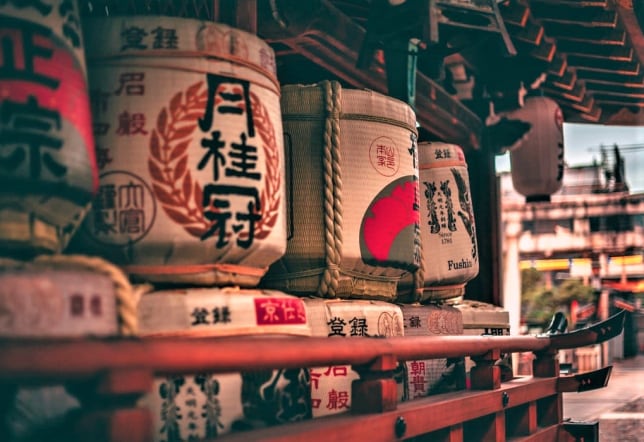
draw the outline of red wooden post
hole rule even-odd
[[[397,384],[392,374],[398,365],[397,359],[392,355],[382,355],[376,359],[373,363],[362,366],[354,366],[353,369],[360,374],[360,380],[353,380],[352,387],[351,412],[357,414],[378,413],[397,409]]]
[[[535,352],[535,358],[533,361],[533,377],[556,377],[560,374],[558,354],[557,350],[547,350],[543,352]]]
[[[475,390],[492,390],[500,388],[501,384],[501,368],[494,363],[501,358],[501,351],[495,349],[481,356],[473,357],[472,359],[477,365],[470,370],[471,388]]]
[[[75,421],[71,423],[71,430],[77,441],[91,440],[97,442],[147,442],[152,440],[151,416],[146,408],[137,408],[136,403],[141,396],[151,390],[153,381],[153,375],[150,371],[131,369],[124,369],[119,371],[111,371],[101,376],[96,382],[80,384],[70,384],[67,389],[78,398],[82,405],[82,411]]]

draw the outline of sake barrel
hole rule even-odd
[[[0,337],[15,339],[50,339],[67,338],[102,337],[131,334],[136,331],[136,310],[135,305],[136,291],[121,271],[109,263],[97,258],[81,256],[59,256],[41,256],[29,262],[23,262],[5,259],[0,260]],[[8,431],[9,441],[38,440],[50,440],[54,433],[61,440],[71,440],[65,437],[65,419],[68,413],[79,408],[80,404],[76,397],[70,395],[62,384],[43,387],[19,388],[6,404],[6,427]]]
[[[274,54],[269,46],[255,36],[221,24],[188,19],[147,17],[88,18],[85,24],[100,181],[98,196],[83,228],[79,249],[106,257],[122,266],[130,275],[152,282],[255,286],[270,264],[283,255],[286,245],[283,142]]]
[[[323,297],[362,298],[389,300],[395,299],[397,283],[403,275],[418,268],[419,229],[416,118],[408,104],[372,91],[344,89],[336,82],[323,82],[315,85],[287,85],[282,88],[282,109],[287,163],[289,232],[285,256],[271,267],[261,284],[295,294],[316,294]]]
[[[312,335],[316,337],[328,337],[334,339],[352,337],[381,337],[400,336],[404,335],[402,312],[396,304],[372,300],[356,300],[309,298],[304,298],[311,326]],[[359,379],[359,375],[348,365],[317,367],[311,368],[311,396],[312,414],[314,418],[336,414],[349,411],[351,407],[351,398],[352,382]],[[401,363],[400,370],[396,373],[399,401],[404,398],[404,389]]]
[[[465,375],[464,358],[436,358],[438,359],[412,360],[404,362],[404,386],[405,390],[404,399],[409,400],[434,394],[463,389],[465,388]],[[405,336],[445,336],[463,335],[463,320],[461,311],[451,306],[445,305],[401,305]]]
[[[468,172],[463,151],[459,146],[437,142],[419,144],[420,193],[422,260],[422,289],[408,293],[401,292],[400,301],[428,301],[458,297],[464,294],[466,283],[477,275],[479,270],[478,251]],[[411,277],[406,284],[410,286]]]
[[[76,0],[53,0],[45,2],[0,2],[0,39],[2,43],[2,60],[0,64],[0,219],[0,254],[4,256],[30,258],[38,254],[62,251],[81,222],[98,184],[82,38]]]
[[[301,420],[311,418],[310,395],[310,376],[308,368],[253,371],[227,374],[196,373],[191,375],[156,378],[151,392],[142,399],[142,405],[150,408],[155,441],[187,441],[209,439],[232,431]],[[186,290],[167,290],[148,293],[142,297],[139,306],[140,335],[150,338],[161,336],[196,336],[282,335],[311,336],[311,330],[303,299],[275,291],[246,290],[235,288],[203,288]]]

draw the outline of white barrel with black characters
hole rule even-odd
[[[333,339],[355,337],[388,337],[404,335],[403,318],[400,307],[392,303],[372,300],[354,300],[311,298],[304,298],[313,336],[318,337],[328,337]],[[312,416],[316,418],[349,411],[351,407],[352,382],[359,379],[359,375],[348,365],[311,367],[311,396]],[[403,367],[401,362],[395,376],[398,386],[398,399],[402,400],[404,396]]]
[[[270,264],[283,255],[286,245],[284,189],[284,160],[278,84],[276,77],[274,53],[268,45],[254,35],[217,23],[166,17],[132,17],[88,18],[84,21],[100,182],[99,192],[83,229],[81,248],[106,257],[123,266],[129,274],[154,282],[255,286]]]
[[[186,441],[210,439],[232,431],[303,420],[311,417],[309,369],[253,370],[250,366],[247,372],[224,374],[198,373],[191,375],[156,378],[152,391],[142,399],[142,405],[150,409],[153,421],[154,441]],[[140,335],[150,339],[163,336],[210,337],[253,335],[311,336],[311,330],[305,305],[301,298],[287,295],[280,292],[233,288],[201,288],[185,290],[165,290],[148,293],[142,297],[138,307],[138,316],[140,323]]]
[[[464,294],[466,283],[477,275],[479,270],[479,257],[467,166],[462,149],[456,145],[437,142],[419,143],[420,205],[421,217],[422,271],[417,283],[423,285],[410,293],[401,293],[399,300],[404,302],[422,301],[420,302],[458,297]],[[410,278],[407,285],[413,285]]]
[[[0,40],[2,44],[0,63],[0,255],[30,258],[41,253],[57,253],[63,250],[85,215],[98,183],[83,44],[76,0],[31,1],[0,1]]]
[[[65,338],[110,337],[135,334],[137,330],[135,290],[120,269],[98,258],[82,256],[43,255],[29,262],[0,259],[0,338],[45,340]],[[65,419],[68,413],[81,407],[78,399],[68,393],[63,385],[53,385],[45,387],[26,387],[17,389],[15,396],[7,399],[4,418],[10,441],[51,440],[52,434],[61,440],[70,440],[64,436],[69,429],[65,427]]]
[[[282,88],[282,108],[287,158],[289,237],[285,256],[271,267],[261,284],[296,294],[315,294],[325,297],[364,298],[390,300],[395,299],[397,283],[402,276],[419,268],[419,222],[416,118],[412,109],[405,103],[372,91],[345,89],[336,82],[325,82],[312,85],[287,85]]]

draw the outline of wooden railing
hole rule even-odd
[[[216,440],[253,440],[316,441],[345,440],[386,441],[408,439],[439,441],[500,441],[509,440],[532,441],[575,440],[569,431],[580,431],[562,421],[562,392],[587,390],[606,386],[611,367],[589,373],[572,376],[559,376],[557,350],[608,340],[622,331],[623,312],[597,325],[578,331],[556,335],[510,337],[506,336],[460,336],[333,339],[325,338],[285,337],[179,338],[42,340],[0,340],[0,412],[6,411],[18,386],[62,384],[79,399],[83,407],[69,422],[63,434],[52,435],[52,440],[83,441],[140,442],[151,440],[151,417],[148,410],[137,406],[138,399],[151,390],[154,376],[187,374],[202,372],[222,373],[271,368],[291,368],[350,364],[361,376],[352,386],[352,404],[350,413],[258,430],[227,435]],[[396,383],[392,375],[399,361],[466,356],[471,356],[476,363],[470,374],[472,389],[465,391],[448,393],[397,403]],[[516,378],[506,382],[501,382],[501,369],[496,363],[504,352],[534,351],[533,377]]]

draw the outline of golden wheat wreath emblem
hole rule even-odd
[[[171,100],[168,107],[164,107],[160,112],[150,138],[150,157],[148,161],[149,172],[152,178],[154,194],[168,216],[187,231],[190,235],[201,238],[211,226],[211,222],[205,219],[202,204],[202,187],[191,175],[188,165],[188,149],[192,140],[192,135],[207,103],[207,90],[203,87],[205,82],[198,82],[183,92],[176,93]],[[260,194],[260,220],[255,224],[254,239],[262,239],[268,236],[277,220],[280,201],[280,191],[279,158],[273,126],[270,121],[267,110],[255,94],[250,92],[254,124],[263,142],[263,148],[266,158],[266,174],[264,186]]]

